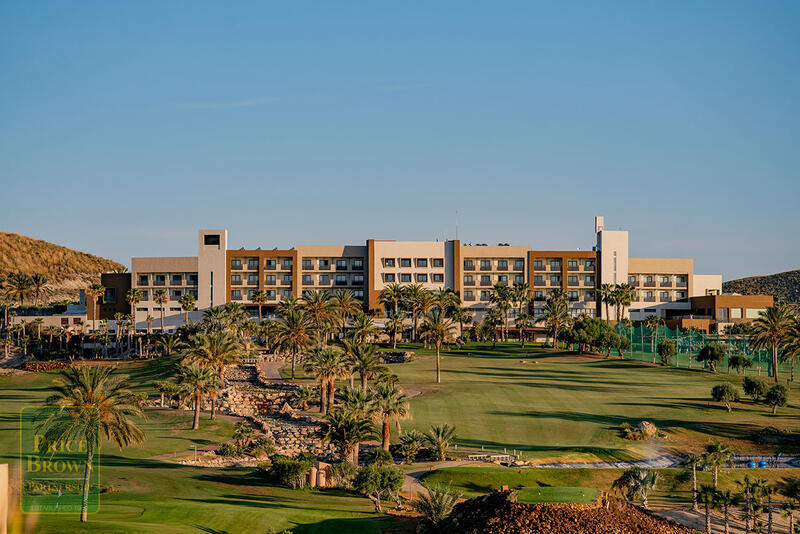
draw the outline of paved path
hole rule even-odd
[[[279,370],[286,364],[282,361],[271,361],[261,360],[258,364],[259,369],[262,371],[269,380],[275,380],[279,381],[282,380]]]
[[[685,456],[662,456],[651,459],[635,461],[619,462],[587,462],[551,463],[525,466],[521,468],[564,468],[579,469],[583,468],[600,469],[627,469],[633,467],[662,468],[685,467]],[[766,461],[771,468],[775,464],[776,456],[760,456],[738,455],[733,457],[734,467],[741,468],[746,467],[747,463],[751,461],[757,462]],[[781,456],[777,467],[784,468],[800,468],[800,456]]]
[[[405,474],[403,486],[401,492],[408,495],[412,498],[417,494],[423,493],[427,494],[427,490],[423,486],[420,481],[423,475],[428,472],[439,469],[483,463],[474,461],[460,460],[458,461],[447,461],[424,468],[408,471]]]

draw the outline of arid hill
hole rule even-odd
[[[120,264],[107,259],[14,233],[0,232],[0,276],[5,276],[13,272],[20,272],[30,275],[38,272],[48,277],[48,284],[42,300],[46,302],[68,299],[77,300],[79,290],[99,281],[101,273],[125,268]]]
[[[791,304],[800,304],[800,270],[794,270],[770,275],[749,277],[735,280],[728,281],[723,283],[723,292],[738,293],[746,295],[751,294],[757,294],[778,295]]]

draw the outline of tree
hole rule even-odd
[[[410,430],[400,437],[401,446],[401,451],[407,463],[412,463],[418,453],[424,442],[425,438],[423,434],[416,430]]]
[[[262,317],[263,319],[262,310],[263,306],[268,300],[268,296],[266,291],[260,289],[254,291],[251,296],[249,300],[257,305],[258,313],[258,321],[259,325],[262,324]]]
[[[5,293],[10,299],[18,301],[21,308],[24,304],[24,299],[30,292],[33,286],[33,282],[29,276],[23,273],[10,273],[6,279],[4,285],[4,289]]]
[[[658,336],[658,328],[662,323],[662,319],[657,315],[648,315],[645,319],[643,324],[650,331],[651,339],[651,347],[653,351],[653,363],[655,363],[656,351],[656,343]]]
[[[759,499],[761,492],[761,487],[765,482],[757,479],[752,481],[748,475],[745,475],[742,481],[737,481],[737,484],[742,488],[742,492],[744,496],[745,507],[742,515],[745,522],[745,533],[749,534],[751,530],[751,522],[754,517],[754,502]]]
[[[768,388],[765,382],[757,378],[744,376],[742,385],[744,393],[752,398],[754,403],[756,402],[767,393]]]
[[[553,338],[553,347],[558,350],[558,331],[569,323],[570,317],[566,298],[562,292],[553,291],[547,300],[541,314],[535,322],[544,324],[551,334]]]
[[[323,348],[319,346],[311,350],[311,358],[305,363],[305,370],[315,376],[320,383],[321,403],[321,410],[323,414],[327,414],[331,412],[334,406],[335,384],[336,378],[343,377],[349,372],[346,361],[342,352],[332,348]]]
[[[351,326],[353,339],[361,343],[366,343],[370,338],[378,333],[378,330],[373,321],[368,315],[360,311],[354,318]]]
[[[48,282],[48,278],[43,274],[39,273],[35,273],[30,276],[31,284],[34,294],[34,303],[37,307],[39,305],[40,297]]]
[[[361,382],[361,388],[363,393],[367,393],[368,380],[388,370],[377,354],[375,345],[371,345],[363,343],[357,343],[353,342],[345,345],[350,361],[352,371],[359,373]]]
[[[404,330],[404,319],[405,317],[402,313],[397,315],[392,315],[385,321],[384,330],[389,337],[391,337],[393,350],[396,349],[397,343],[397,335]]]
[[[328,291],[320,290],[307,290],[302,297],[302,305],[314,333],[317,346],[324,343],[326,333],[333,323],[335,312],[335,305]]]
[[[243,350],[240,344],[234,335],[225,331],[212,331],[212,332],[195,336],[188,347],[183,351],[184,363],[198,366],[211,368],[216,370],[221,380],[224,380],[226,366],[240,363]]]
[[[441,528],[446,520],[452,512],[455,505],[462,496],[462,494],[451,491],[450,487],[440,487],[438,483],[437,485],[430,487],[426,486],[427,494],[423,493],[419,495],[418,499],[411,501],[411,507],[423,517],[424,526],[428,528],[428,532],[434,532]]]
[[[598,291],[598,296],[600,301],[604,304],[605,308],[605,312],[606,322],[610,322],[611,317],[609,308],[611,303],[614,299],[614,285],[607,283],[603,283],[600,287]]]
[[[161,347],[164,352],[165,356],[171,356],[174,351],[182,346],[183,344],[180,339],[176,336],[172,335],[164,335],[157,341],[157,345]]]
[[[405,289],[399,284],[393,283],[386,286],[380,293],[378,298],[379,302],[392,309],[392,315],[398,315],[399,309],[399,305],[405,298]]]
[[[457,307],[452,310],[451,315],[452,320],[453,320],[459,324],[459,337],[463,339],[464,335],[464,325],[471,323],[473,319],[473,315],[471,311],[467,308],[461,307]]]
[[[778,352],[780,347],[785,341],[793,324],[794,320],[793,314],[787,306],[781,305],[766,308],[752,324],[752,328],[754,334],[751,339],[751,344],[753,348],[759,350],[763,348],[769,347],[772,355],[772,375],[775,383],[778,384]]]
[[[72,440],[86,440],[86,463],[84,469],[81,522],[88,521],[88,499],[93,458],[99,451],[102,437],[113,441],[121,447],[134,443],[141,444],[145,438],[144,432],[137,426],[132,417],[144,417],[144,413],[124,377],[116,373],[116,367],[82,366],[63,370],[50,389],[51,393],[45,401],[45,405],[36,415],[36,432],[43,432],[44,439],[40,444],[40,452],[45,453],[48,443],[62,443]]]
[[[178,382],[180,383],[183,389],[193,399],[194,416],[192,430],[199,430],[200,411],[203,398],[218,388],[219,377],[212,369],[195,366],[182,366],[179,370]]]
[[[710,511],[716,501],[717,493],[716,488],[706,485],[702,485],[698,495],[699,501],[704,505],[705,511],[705,530],[706,534],[711,534],[711,528]]]
[[[238,421],[234,427],[233,438],[236,442],[237,446],[240,450],[244,449],[252,440],[255,434],[253,427],[246,421]]]
[[[340,396],[341,407],[342,411],[352,415],[358,419],[373,419],[376,415],[373,395],[370,393],[365,393],[359,389],[348,388],[343,390]]]
[[[731,403],[739,400],[738,391],[728,383],[722,383],[714,386],[711,391],[711,395],[714,401],[723,403],[729,412],[731,412]]]
[[[744,370],[753,366],[752,360],[743,355],[739,354],[733,354],[728,359],[728,368],[733,369],[737,372],[740,376]]]
[[[508,336],[509,314],[513,297],[513,292],[507,284],[503,283],[498,283],[493,286],[490,298],[490,302],[494,303],[497,309],[502,313],[504,318],[503,327],[503,340],[506,341]]]
[[[786,386],[778,384],[771,387],[767,392],[765,396],[765,403],[770,406],[771,406],[773,415],[777,413],[777,408],[786,406],[788,402],[788,390]]]
[[[714,373],[716,373],[716,368],[719,363],[722,362],[725,356],[727,349],[726,345],[719,342],[712,342],[707,344],[701,349],[696,358],[698,362],[702,362],[704,365],[708,365],[709,369]]]
[[[165,331],[164,322],[164,317],[165,307],[168,301],[168,295],[165,289],[159,289],[154,292],[153,297],[154,302],[159,305],[160,309],[160,328],[162,335]]]
[[[347,461],[358,466],[358,451],[360,442],[374,438],[373,427],[371,421],[354,417],[353,415],[337,409],[327,415],[327,420],[322,424],[323,440],[328,443],[333,443],[339,450],[342,461]]]
[[[530,301],[531,293],[529,284],[525,282],[515,283],[512,289],[513,293],[513,299],[518,305],[518,316],[523,314],[524,310],[524,305]]]
[[[142,300],[143,295],[141,290],[137,288],[132,288],[127,291],[126,298],[131,307],[131,315],[134,319],[134,331],[135,329],[135,319],[136,307]]]
[[[380,385],[374,390],[373,399],[374,413],[377,420],[381,423],[382,431],[382,449],[389,452],[390,438],[390,424],[393,420],[399,422],[399,420],[409,418],[410,412],[408,398],[401,390],[394,386]]]
[[[352,290],[346,289],[340,289],[334,292],[332,299],[335,312],[341,322],[341,335],[343,339],[346,334],[346,327],[348,319],[361,311],[363,307],[361,301],[356,298]]]
[[[422,327],[422,337],[430,342],[434,345],[436,352],[436,379],[437,383],[441,383],[441,375],[440,352],[442,343],[449,339],[453,325],[451,320],[445,317],[443,313],[438,309],[434,309],[425,317]]]
[[[707,445],[703,454],[703,463],[712,469],[713,477],[713,488],[716,489],[718,482],[718,469],[727,465],[732,465],[732,460],[733,454],[728,446],[717,442],[713,442]]]
[[[359,470],[355,480],[355,488],[363,492],[374,503],[376,512],[382,512],[381,500],[397,495],[402,487],[404,478],[403,472],[394,466],[379,466],[375,464],[371,464]]]
[[[281,348],[289,352],[291,356],[291,379],[295,380],[295,367],[297,355],[311,344],[311,323],[303,310],[287,308],[282,317],[281,321],[277,323],[276,330],[276,337]]]
[[[611,488],[616,490],[625,495],[626,499],[631,500],[641,499],[643,508],[648,508],[648,493],[655,489],[659,480],[659,476],[656,471],[640,467],[633,467],[624,471],[621,476],[614,481]]]
[[[86,296],[90,299],[91,303],[92,311],[92,330],[96,330],[96,325],[97,315],[96,310],[97,300],[100,296],[104,294],[105,288],[101,284],[97,283],[93,283],[90,287],[85,290]]]
[[[658,343],[658,353],[660,357],[662,365],[667,366],[669,365],[669,358],[677,356],[677,349],[674,341],[669,339],[664,339]]]
[[[533,324],[533,317],[528,313],[523,313],[519,314],[515,320],[515,324],[520,334],[521,343],[523,348],[525,347],[526,335],[527,330],[531,328]]]
[[[185,325],[189,325],[189,312],[196,310],[195,299],[192,295],[188,293],[184,293],[179,300],[181,307],[185,314]]]
[[[730,490],[726,490],[724,491],[717,491],[714,500],[714,506],[722,511],[723,513],[724,534],[729,534],[729,508],[738,505],[740,501],[740,496]]]
[[[447,450],[455,439],[455,428],[446,423],[442,425],[435,425],[430,428],[430,431],[424,434],[425,441],[434,451],[438,461],[445,461]]]
[[[419,284],[412,284],[404,288],[402,294],[402,299],[405,307],[411,311],[413,328],[412,331],[412,337],[414,341],[418,341],[418,321],[420,313],[424,313],[425,308],[430,305],[429,291]]]
[[[697,512],[697,500],[698,496],[697,481],[697,469],[698,465],[702,464],[703,458],[699,455],[689,455],[686,461],[687,464],[691,466],[692,474],[692,509]]]
[[[789,361],[791,365],[791,370],[790,381],[794,382],[794,372],[795,366],[800,358],[800,316],[796,316],[792,322],[792,324],[783,342],[782,351],[782,356],[781,361],[784,362]],[[747,323],[738,323],[742,325]]]

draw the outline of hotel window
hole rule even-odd
[[[303,259],[302,262],[302,268],[305,270],[309,270],[313,269],[313,264],[312,260],[308,259]]]
[[[480,260],[480,269],[483,270],[491,270],[491,261],[489,260]]]
[[[275,270],[277,267],[277,260],[273,258],[269,258],[265,260],[265,270]]]
[[[171,300],[178,300],[180,299],[182,295],[182,291],[180,290],[172,290],[171,293]]]
[[[467,301],[474,301],[474,294],[472,290],[467,290],[465,291],[464,292],[464,300]]]
[[[505,284],[507,285],[508,283],[508,279],[507,275],[499,275],[498,278],[498,283]]]
[[[556,284],[560,285],[561,283],[561,276],[559,275],[552,275],[551,274],[550,279],[551,284]]]
[[[383,262],[384,267],[395,267],[395,263],[396,263],[394,258],[385,258],[384,257]]]
[[[309,274],[306,274],[302,275],[302,283],[305,285],[313,285],[313,280],[311,275]]]
[[[242,269],[242,260],[240,259],[232,259],[231,262],[231,269],[235,269],[238,270]]]
[[[497,270],[504,271],[508,270],[508,261],[506,260],[498,260],[497,265]]]
[[[114,303],[116,300],[116,290],[113,288],[106,288],[103,298],[104,303]]]
[[[286,289],[284,289],[282,293],[282,297],[285,299],[292,298],[293,294],[292,295],[292,290]]]
[[[148,275],[139,275],[138,280],[138,285],[140,285],[145,286],[149,284],[149,279]]]
[[[534,285],[543,285],[545,284],[544,279],[542,275],[535,275],[534,278]]]
[[[464,269],[467,270],[474,270],[474,264],[473,260],[464,260]]]
[[[411,282],[411,274],[407,273],[404,273],[400,274],[400,282],[407,283],[407,282]]]
[[[347,270],[347,260],[343,259],[337,259],[336,262],[336,270]]]
[[[488,286],[486,285],[491,285],[491,277],[488,275],[481,275],[480,281],[481,285]]]
[[[289,274],[284,274],[282,280],[283,280],[283,284],[286,284],[287,285],[292,283],[293,279],[293,275]]]
[[[680,291],[676,293],[676,298],[679,299],[685,299],[686,297],[686,292]]]
[[[649,275],[647,275],[645,281],[648,283],[653,283],[654,281],[654,277]]]
[[[515,275],[514,279],[514,283],[516,284],[520,284],[524,283],[524,275]]]
[[[439,268],[443,267],[443,259],[441,258],[436,258],[432,259],[432,266],[435,268]]]
[[[355,285],[363,285],[364,281],[364,279],[363,275],[359,274],[355,274],[352,279],[352,283]]]
[[[444,280],[444,275],[440,273],[436,273],[432,274],[432,281],[436,283],[442,283]]]
[[[269,300],[275,300],[277,296],[276,290],[267,290],[266,292],[268,301]]]
[[[534,260],[534,269],[537,270],[542,270],[543,268],[543,262],[544,261],[536,259],[538,260]]]
[[[166,275],[161,274],[157,274],[154,278],[154,285],[165,285],[166,281]]]
[[[149,299],[149,292],[146,290],[145,290],[141,292],[142,296],[141,300],[144,301],[150,300]]]
[[[330,282],[330,275],[324,274],[319,276],[319,281],[320,285],[328,285]]]
[[[427,274],[423,273],[418,273],[416,276],[417,282],[421,283],[425,283],[428,281],[428,277]]]
[[[660,292],[660,298],[662,301],[666,301],[669,300],[669,292]]]
[[[578,299],[578,292],[576,291],[569,291],[568,296],[569,300],[572,301],[577,301]]]
[[[265,276],[265,284],[268,285],[275,285],[277,284],[276,275],[272,274]]]
[[[482,290],[480,293],[480,300],[483,301],[489,301],[490,299],[491,293],[490,291]]]
[[[258,285],[258,275],[256,274],[249,274],[248,277],[248,285]]]
[[[250,289],[247,293],[247,299],[252,301],[254,298],[255,294],[257,290]]]
[[[645,298],[651,299],[654,298],[654,294],[653,291],[646,291],[645,294]]]
[[[741,319],[742,317],[742,308],[731,308],[730,311],[730,318],[733,319]]]
[[[595,296],[593,291],[589,291],[585,292],[585,297],[587,301],[593,301],[595,300]]]
[[[568,277],[568,284],[573,286],[578,284],[578,277],[575,275],[571,275],[569,276]]]
[[[239,274],[235,274],[231,275],[231,285],[241,285],[241,275]]]
[[[190,295],[196,300],[198,297],[198,290],[194,289],[191,289],[186,292]]]
[[[524,270],[524,260],[520,259],[516,259],[514,263],[514,270],[518,270],[519,271]]]
[[[416,266],[419,267],[423,267],[423,268],[428,266],[428,260],[425,258],[417,258],[416,261]]]
[[[749,319],[756,319],[760,317],[762,312],[766,311],[765,310],[764,308],[747,308],[745,313],[745,317]]]
[[[472,275],[465,275],[464,278],[464,285],[474,285],[474,280]]]
[[[320,259],[319,262],[319,268],[322,269],[329,269],[330,265],[330,261],[326,259]]]
[[[662,276],[661,278],[661,282],[662,284],[666,284],[670,282],[670,280],[668,276]]]
[[[635,285],[637,280],[636,281],[636,276],[628,276],[628,283],[632,285]]]
[[[676,277],[676,281],[679,283],[686,283],[687,279],[687,277],[683,275],[680,275]]]
[[[535,291],[534,294],[534,300],[543,300],[544,298],[543,291]]]
[[[383,274],[384,282],[387,283],[394,283],[395,281],[395,274],[393,273],[385,273]]]
[[[585,268],[588,270],[590,270],[594,268],[594,265],[595,261],[593,260],[585,260]]]
[[[173,274],[171,278],[171,285],[182,285],[183,281],[183,279],[182,275],[178,274]]]
[[[188,284],[191,285],[198,285],[198,275],[196,274],[189,274],[188,277]]]
[[[286,270],[291,270],[293,267],[293,259],[284,259],[282,263],[283,269]]]
[[[347,285],[347,276],[342,274],[337,274],[335,277],[335,285],[340,286]]]
[[[364,298],[364,291],[359,289],[354,289],[353,292],[354,297],[360,300],[363,300]]]
[[[589,275],[585,276],[585,283],[588,285],[593,285],[594,283],[594,276],[592,275]]]
[[[363,270],[363,259],[353,259],[352,262],[352,268],[355,270]]]
[[[550,263],[550,268],[553,270],[560,270],[562,265],[560,260],[551,260]]]
[[[411,267],[411,259],[409,258],[401,258],[400,261],[400,267]]]
[[[148,312],[148,308],[146,307],[137,307],[136,310],[138,312]]]
[[[241,300],[241,290],[237,289],[231,291],[231,299],[234,300]]]
[[[259,262],[258,258],[252,258],[248,260],[248,270],[258,270],[259,266]]]
[[[168,309],[172,312],[178,312],[182,311],[181,307],[171,307]]]
[[[204,235],[204,245],[220,245],[220,235],[216,234],[207,234],[209,235]]]

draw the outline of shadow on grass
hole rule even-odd
[[[491,451],[498,451],[505,448],[509,453],[515,449],[519,452],[552,452],[561,455],[570,453],[581,454],[594,455],[602,461],[630,461],[640,459],[633,456],[628,450],[615,448],[610,448],[587,446],[564,446],[558,445],[548,446],[528,444],[495,442],[487,440],[467,439],[457,439],[458,445],[470,448],[479,448],[482,446]]]

